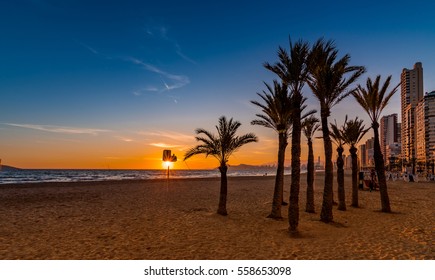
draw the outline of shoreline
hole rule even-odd
[[[89,182],[112,181],[125,180],[132,181],[137,180],[160,179],[167,179],[167,170],[35,170],[37,171],[28,170],[28,171],[0,173],[0,185],[13,184],[42,183],[55,183],[78,182]],[[220,174],[218,170],[171,170],[170,175],[170,179],[177,179],[216,178],[220,178]],[[270,172],[270,170],[256,170],[229,170],[226,176],[231,177],[256,176],[254,177],[275,175],[275,172]]]
[[[110,185],[116,184],[117,185],[140,183],[157,182],[162,183],[162,182],[166,183],[169,179],[157,178],[151,179],[126,179],[116,180],[118,179],[110,180],[82,181],[55,182],[37,182],[15,183],[0,184],[0,188],[11,188],[18,187],[16,188],[49,187],[68,187],[83,186]],[[176,181],[220,181],[220,176],[216,177],[197,177],[191,178],[187,177],[183,178],[170,178],[168,182]],[[227,176],[228,180],[232,179],[249,180],[262,180],[260,179],[268,180],[271,178],[275,178],[275,175],[270,175],[264,176],[260,175],[256,176],[248,175],[246,176]],[[285,175],[286,178],[290,178],[291,175]]]
[[[315,188],[315,214],[305,213],[306,176],[301,174],[299,237],[293,238],[288,235],[287,207],[282,208],[283,222],[265,218],[270,212],[275,176],[255,177],[229,177],[227,209],[229,215],[225,217],[216,214],[219,192],[220,178],[164,179],[70,183],[46,183],[0,186],[0,259],[84,259],[120,260],[137,259],[164,260],[177,259],[208,260],[231,259],[292,259],[347,260],[351,259],[390,260],[435,259],[434,245],[435,183],[431,182],[410,183],[402,181],[388,182],[388,188],[393,214],[381,213],[379,192],[359,191],[360,208],[350,208],[350,175],[345,176],[347,211],[333,210],[334,222],[329,224],[320,222],[320,212],[323,189],[323,174],[316,173]],[[286,176],[284,198],[288,201],[290,176]],[[334,180],[334,189],[336,197],[336,184]]]

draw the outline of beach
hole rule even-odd
[[[275,177],[231,177],[228,182],[228,217],[216,214],[220,183],[220,178],[119,181],[70,183],[43,183],[0,186],[0,259],[22,259],[41,260],[64,259],[70,260],[109,259],[115,260],[148,259],[158,260],[181,259],[207,260],[234,259],[260,259],[345,260],[349,259],[390,260],[435,259],[434,240],[435,234],[435,182],[420,182],[388,181],[388,190],[393,213],[380,213],[380,191],[359,191],[360,208],[350,208],[351,196],[350,174],[345,175],[347,211],[340,211],[334,206],[334,222],[327,224],[319,221],[323,188],[323,174],[317,173],[315,183],[315,214],[305,213],[306,189],[306,174],[301,175],[299,235],[291,238],[288,233],[287,206],[282,207],[283,222],[265,218],[270,212]],[[285,197],[288,202],[290,176],[285,177]],[[334,177],[334,197],[337,202],[336,182]]]

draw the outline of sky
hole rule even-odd
[[[278,78],[262,66],[264,62],[276,63],[278,46],[288,48],[289,37],[294,41],[302,39],[312,43],[322,37],[334,41],[340,55],[351,54],[351,65],[364,65],[368,72],[356,82],[364,85],[368,77],[392,75],[392,85],[399,84],[402,68],[412,68],[416,61],[423,64],[425,93],[435,90],[435,2],[429,0],[412,3],[408,1],[181,1],[80,1],[18,0],[0,2],[0,156],[2,163],[23,168],[120,168],[149,169],[162,168],[162,151],[169,148],[179,159],[172,168],[213,168],[219,165],[215,159],[197,156],[183,162],[182,158],[187,149],[197,144],[194,138],[196,127],[214,131],[219,117],[223,115],[241,122],[240,134],[252,132],[258,136],[260,142],[248,144],[233,155],[228,164],[271,164],[277,160],[277,136],[273,130],[249,124],[260,110],[249,101],[259,100],[257,94],[265,89],[263,82],[269,83]],[[363,118],[368,128],[369,122],[364,111],[349,97],[333,108],[329,121],[341,123],[345,116]],[[400,113],[400,89],[383,114]],[[304,91],[309,109],[319,109],[318,102],[306,86]],[[315,140],[315,157],[323,158],[322,140]],[[301,161],[305,161],[307,153],[306,142],[303,137]],[[290,160],[290,147],[286,157]]]

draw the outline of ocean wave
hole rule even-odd
[[[0,171],[0,184],[36,183],[43,182],[75,182],[98,181],[121,180],[163,179],[167,178],[167,170],[78,170],[39,169],[35,170],[2,171]],[[220,177],[220,173],[217,169],[209,170],[179,170],[175,169],[169,171],[169,178],[207,178]],[[251,176],[274,176],[276,172],[271,172],[270,168],[266,169],[244,170],[229,170],[227,175],[230,177]],[[286,170],[286,175],[290,174],[290,170]]]

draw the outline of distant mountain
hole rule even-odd
[[[1,165],[0,167],[0,171],[17,171],[22,170],[22,169],[6,165]]]

